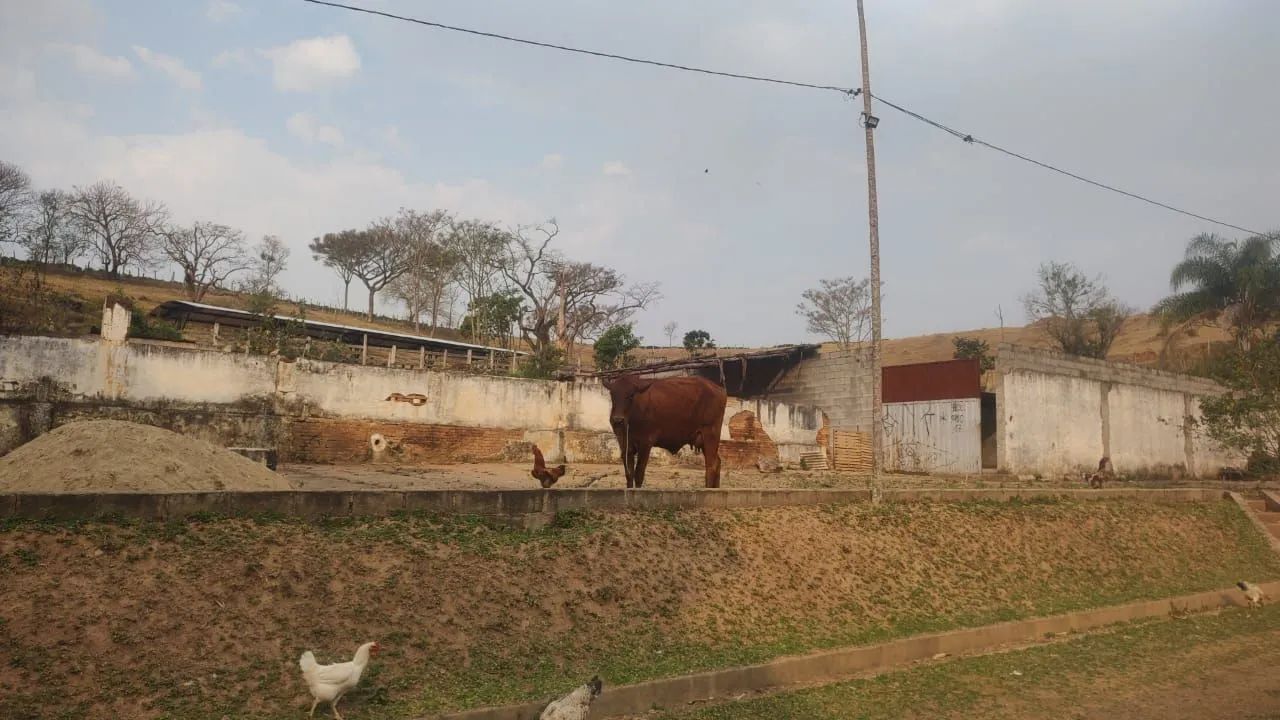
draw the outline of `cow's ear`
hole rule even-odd
[[[601,380],[603,387],[607,390],[612,391],[613,387],[614,380],[606,377]]]

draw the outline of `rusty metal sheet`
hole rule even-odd
[[[887,403],[911,402],[973,398],[981,398],[981,369],[978,359],[958,359],[946,361],[884,367],[882,371],[882,402]]]

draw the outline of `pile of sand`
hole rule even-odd
[[[0,492],[35,493],[118,492],[258,491],[291,489],[288,481],[265,467],[223,448],[160,428],[115,420],[99,420],[70,423],[57,428],[16,449],[0,459]]]

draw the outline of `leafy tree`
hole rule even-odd
[[[1218,365],[1217,378],[1229,390],[1221,396],[1201,398],[1200,403],[1202,416],[1197,423],[1209,436],[1225,446],[1249,454],[1251,468],[1268,472],[1280,471],[1280,340],[1274,337],[1252,344],[1248,350],[1238,349]]]
[[[797,305],[796,312],[806,319],[808,332],[825,336],[837,343],[844,349],[848,349],[852,343],[867,340],[869,335],[870,307],[869,279],[856,280],[852,277],[820,280],[820,287],[807,290],[802,293],[803,302]]]
[[[522,312],[521,297],[513,292],[499,292],[479,299],[470,303],[468,307],[468,312],[460,327],[460,332],[478,342],[483,341],[499,342],[505,345],[511,338],[511,327],[519,318]]]
[[[315,238],[309,245],[313,258],[336,272],[344,284],[343,309],[349,311],[349,290],[351,281],[355,278],[356,269],[363,263],[362,255],[366,249],[359,231],[351,229],[333,233],[327,233],[321,237]]]
[[[984,372],[994,369],[995,365],[995,359],[991,354],[989,346],[986,341],[974,338],[964,337],[953,337],[954,352],[953,357],[957,359],[978,359],[980,363],[980,368]]]
[[[559,347],[549,346],[540,351],[535,352],[526,359],[521,365],[518,374],[522,377],[534,379],[550,379],[565,365],[565,354]]]
[[[1197,321],[1207,322],[1223,318],[1228,322],[1239,346],[1246,351],[1253,340],[1261,334],[1268,323],[1280,316],[1280,235],[1273,234],[1253,236],[1242,241],[1230,241],[1212,234],[1202,234],[1189,241],[1183,260],[1176,265],[1171,273],[1170,284],[1174,294],[1158,303],[1154,310],[1167,323]]]
[[[686,350],[692,354],[696,354],[698,350],[707,349],[715,349],[715,344],[710,334],[704,330],[696,329],[686,333],[683,338],[683,345]]]
[[[1104,359],[1126,319],[1133,314],[1132,309],[1111,297],[1100,276],[1089,278],[1073,265],[1068,263],[1048,262],[1040,266],[1038,273],[1039,288],[1024,297],[1023,301],[1029,320],[1042,325],[1043,329],[1061,350],[1069,354]]]
[[[631,365],[629,353],[639,347],[642,339],[634,336],[632,324],[614,325],[605,331],[594,344],[593,348],[596,365],[598,369],[612,369]]]

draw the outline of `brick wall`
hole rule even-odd
[[[778,447],[761,425],[755,414],[749,411],[741,411],[730,417],[728,424],[730,439],[722,441],[720,445],[720,456],[722,465],[727,468],[744,468],[755,467],[759,458],[778,459]]]

